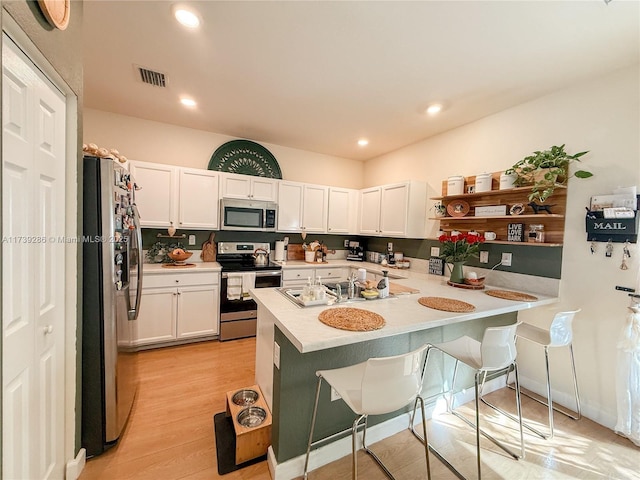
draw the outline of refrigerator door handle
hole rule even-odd
[[[138,260],[137,265],[137,283],[135,303],[133,309],[128,310],[128,318],[130,321],[138,318],[142,289],[143,264],[142,251],[142,237],[137,206],[134,203],[133,207],[134,213],[134,221],[136,236],[136,240],[137,256]]]

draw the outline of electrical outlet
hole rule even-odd
[[[502,257],[501,261],[503,266],[511,266],[512,264],[512,253],[502,253]]]
[[[393,244],[392,242],[388,242],[387,246],[387,250],[389,251],[393,251]]]
[[[480,251],[479,258],[480,263],[488,263],[489,261],[489,252],[487,251]]]
[[[430,251],[430,255],[433,257],[436,257],[440,255],[440,248],[438,247],[431,247]]]
[[[344,247],[347,248],[349,247],[349,240],[347,239],[345,239],[343,243]]]
[[[332,387],[331,388],[331,402],[341,399],[341,397],[336,390]]]
[[[188,240],[188,245],[195,245],[196,243],[196,236],[194,235],[189,235]]]
[[[273,362],[275,366],[275,367],[279,369],[280,365],[280,346],[275,341],[274,343],[273,358]]]

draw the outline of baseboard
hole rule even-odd
[[[607,413],[603,407],[587,403],[581,397],[581,412],[583,416],[609,429],[614,430],[617,422],[617,418],[616,413]],[[556,390],[552,388],[552,398],[554,403],[573,411],[575,411],[575,401],[573,392],[569,393]],[[521,376],[520,381],[522,387],[543,397],[546,398],[546,384],[530,378]]]
[[[68,461],[66,465],[66,469],[65,480],[74,480],[78,479],[86,463],[86,450],[82,447],[75,458],[75,459]]]

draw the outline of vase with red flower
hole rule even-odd
[[[438,240],[441,244],[441,252],[439,257],[443,259],[450,265],[450,282],[460,284],[464,283],[464,279],[463,266],[469,258],[477,257],[480,246],[484,241],[484,237],[475,232],[469,233],[463,233],[455,232],[455,235],[447,234],[441,235]]]

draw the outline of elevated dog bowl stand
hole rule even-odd
[[[226,415],[232,418],[236,440],[235,464],[238,465],[250,460],[261,456],[267,453],[268,448],[271,443],[271,433],[272,417],[258,385],[233,390],[226,393],[227,404],[226,409]],[[261,408],[266,412],[266,416],[261,424],[253,427],[247,427],[240,424],[238,420],[238,414],[248,406]],[[260,395],[252,405],[236,405],[232,399],[234,394],[241,390],[253,390]]]

